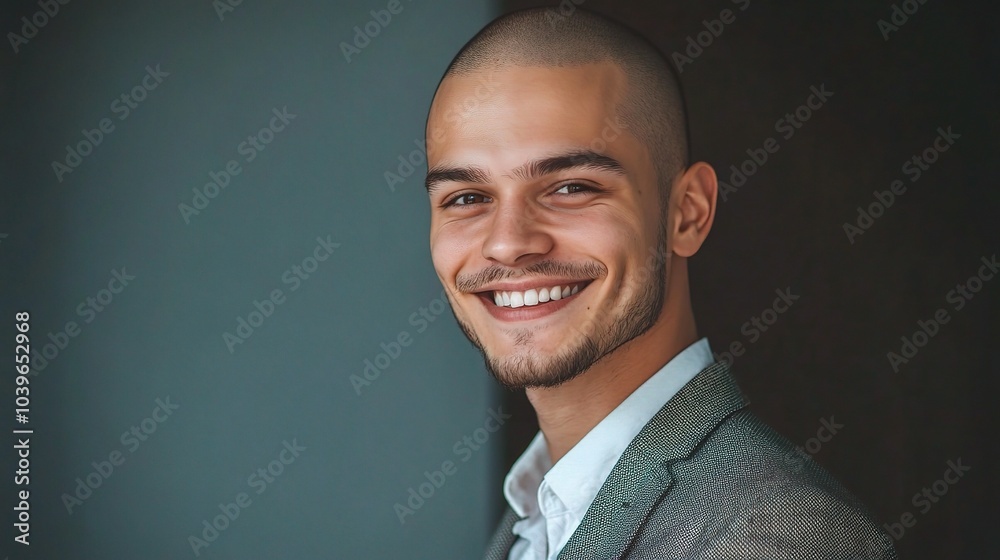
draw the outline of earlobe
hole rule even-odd
[[[713,223],[717,203],[718,181],[714,169],[706,162],[697,162],[687,168],[675,182],[671,197],[674,225],[672,251],[680,257],[690,257],[697,252],[707,236]]]

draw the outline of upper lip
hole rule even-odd
[[[541,278],[532,278],[515,282],[502,282],[490,284],[479,289],[474,293],[501,291],[523,292],[528,290],[558,286],[563,286],[577,284],[585,284],[590,282],[594,279]]]

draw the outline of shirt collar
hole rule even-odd
[[[504,482],[504,497],[514,512],[521,518],[533,516],[538,512],[537,492],[544,474],[552,467],[546,441],[543,434],[540,430],[527,447],[525,451],[513,465]]]
[[[679,353],[632,393],[553,466],[543,434],[539,431],[520,458],[513,465],[505,480],[504,495],[512,510],[522,518],[535,515],[539,511],[538,493],[542,478],[577,520],[582,519],[600,488],[628,445],[663,405],[699,372],[713,363],[713,358],[707,339],[702,338]]]

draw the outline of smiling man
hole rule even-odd
[[[462,331],[483,354],[488,371],[506,388],[525,389],[538,418],[540,431],[505,479],[504,494],[509,506],[485,554],[490,559],[632,558],[896,558],[892,544],[861,504],[827,473],[753,415],[724,363],[714,363],[707,339],[698,336],[689,293],[687,263],[708,236],[716,211],[718,182],[709,164],[689,162],[685,112],[679,86],[667,60],[650,44],[623,25],[579,9],[569,18],[553,21],[543,8],[510,13],[490,23],[457,54],[437,89],[427,121],[428,173],[426,183],[432,212],[430,242],[434,265]]]

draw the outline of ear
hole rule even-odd
[[[706,162],[697,162],[686,169],[675,181],[671,190],[671,202],[669,210],[673,225],[671,249],[674,254],[681,257],[690,257],[696,253],[706,238],[712,226],[717,203],[718,181],[714,169]]]

